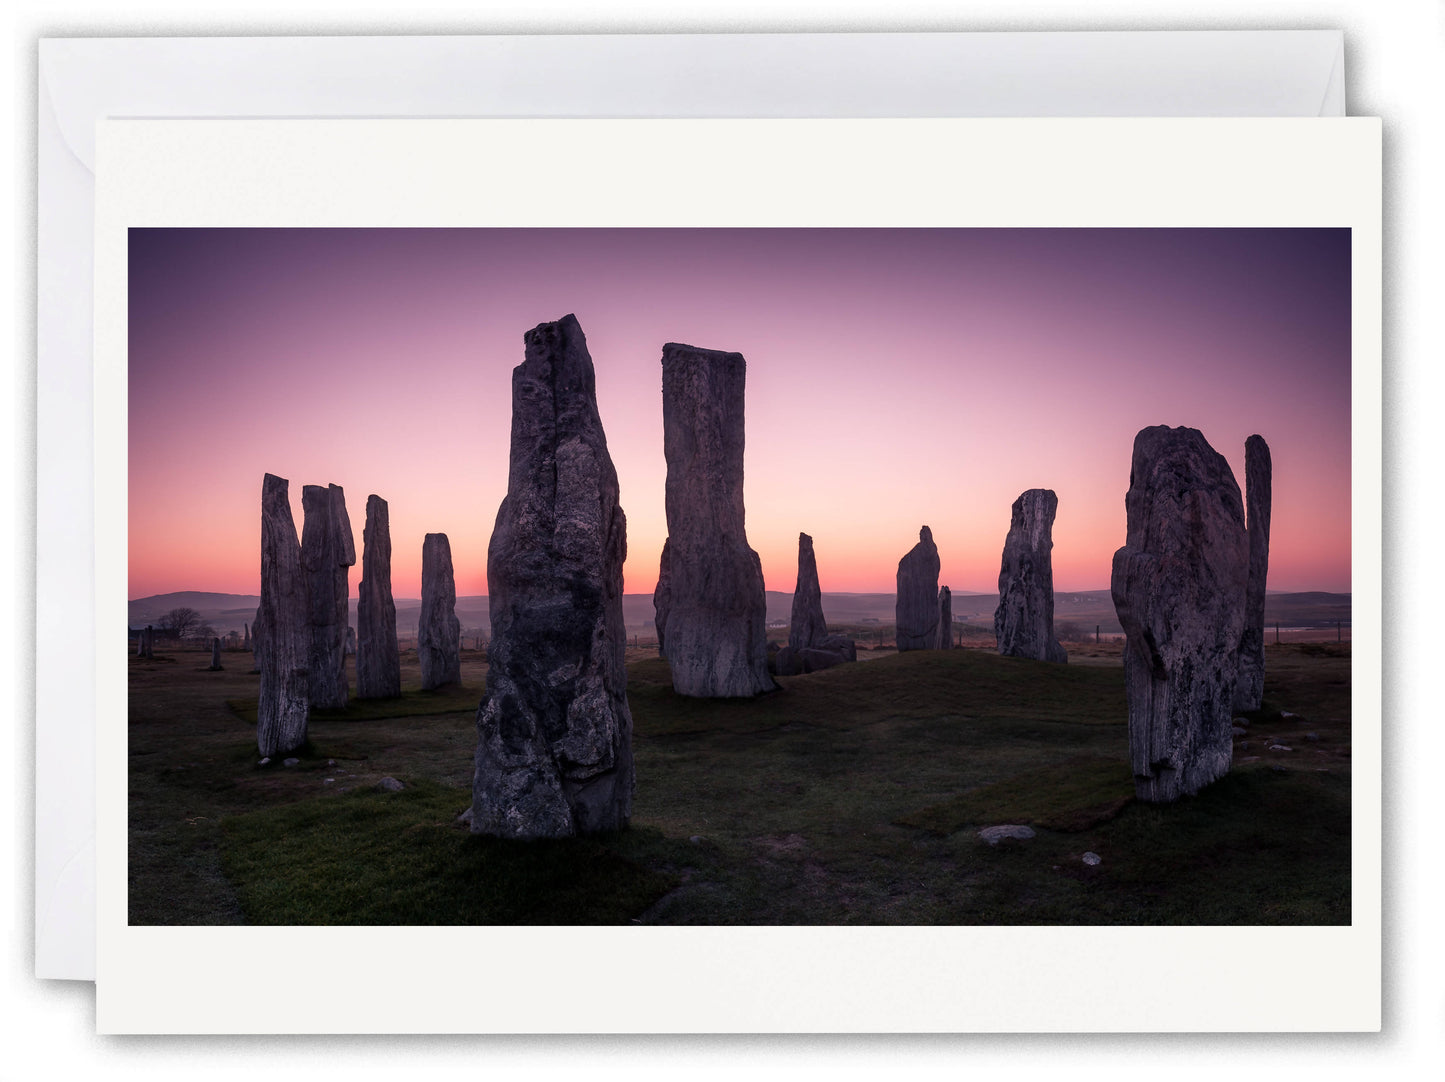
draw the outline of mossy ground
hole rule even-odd
[[[1197,796],[1163,808],[1133,801],[1118,646],[1102,643],[1065,667],[1025,662],[976,649],[902,654],[779,681],[780,691],[748,701],[692,701],[673,694],[665,663],[641,650],[628,651],[638,780],[631,828],[613,835],[531,846],[473,837],[455,820],[469,802],[475,709],[486,676],[484,655],[464,652],[462,688],[423,694],[414,653],[403,655],[403,699],[314,716],[298,766],[257,766],[250,654],[224,654],[225,672],[208,673],[200,653],[131,663],[130,912],[132,924],[423,924],[500,923],[1341,924],[1350,922],[1350,647],[1269,646],[1266,704],[1237,741],[1233,771]],[[976,831],[996,823],[1030,823],[1037,836],[989,847]],[[375,788],[384,775],[407,784],[398,794]]]

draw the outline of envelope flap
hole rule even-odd
[[[1162,31],[951,34],[788,34],[343,38],[46,39],[40,43],[40,68],[68,146],[93,171],[95,121],[106,116],[359,116],[738,116],[1322,116],[1322,102],[1343,115],[1343,83],[1336,98],[1324,94],[1343,48],[1340,31]]]

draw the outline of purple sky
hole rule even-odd
[[[625,590],[651,592],[664,536],[660,354],[665,341],[740,352],[748,359],[746,493],[748,534],[771,590],[794,588],[797,533],[813,535],[824,591],[892,591],[897,562],[927,522],[941,551],[942,581],[956,590],[993,591],[1012,501],[1027,487],[1052,487],[1060,497],[1053,558],[1057,590],[1103,589],[1124,533],[1124,502],[1134,433],[1153,423],[1199,427],[1243,482],[1243,440],[1257,431],[1271,444],[1274,469],[1270,589],[1350,590],[1350,240],[1348,230],[670,230],[130,230],[130,597],[182,589],[258,593],[260,478],[268,471],[290,479],[298,533],[303,484],[342,484],[359,550],[367,494],[390,502],[395,594],[418,597],[422,535],[449,533],[461,595],[485,593],[485,551],[507,476],[511,368],[520,363],[525,330],[575,312],[595,362],[600,409],[630,526]]]

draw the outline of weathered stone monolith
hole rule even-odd
[[[937,640],[935,648],[940,649],[953,649],[953,639],[951,605],[951,592],[949,587],[945,585],[940,588],[938,599],[938,617]]]
[[[1265,669],[1264,644],[1264,619],[1272,495],[1272,466],[1270,450],[1264,438],[1256,434],[1246,439],[1246,482],[1247,530],[1249,549],[1249,574],[1246,588],[1245,625],[1240,648],[1238,674],[1233,709],[1244,712],[1258,710],[1262,706]]]
[[[1059,663],[1067,662],[1067,654],[1056,638],[1054,630],[1054,596],[1051,565],[1052,527],[1057,511],[1057,496],[1051,489],[1029,489],[1013,502],[1011,522],[1004,546],[998,583],[999,599],[994,618],[998,654]]]
[[[793,675],[828,668],[846,661],[856,661],[856,647],[852,640],[840,635],[828,635],[821,603],[821,592],[812,540],[808,534],[799,533],[798,576],[792,603],[789,642],[772,657],[774,672],[780,675]]]
[[[632,721],[626,695],[622,567],[626,553],[626,518],[618,502],[618,484],[597,408],[594,370],[582,330],[573,315],[540,325],[525,335],[525,359],[512,374],[512,420],[508,490],[498,512],[488,551],[488,586],[491,633],[486,693],[478,712],[471,831],[525,840],[615,830],[628,825],[633,791]]]
[[[358,698],[369,699],[399,697],[401,693],[399,652],[397,641],[395,608],[391,587],[390,562],[389,509],[386,501],[374,494],[368,497],[363,540],[363,567],[358,599],[357,670]]]
[[[258,749],[262,757],[273,757],[299,748],[306,740],[309,715],[308,660],[310,639],[307,615],[307,582],[289,500],[287,480],[266,473],[263,481],[261,531],[261,601],[257,623],[258,636],[264,635],[264,648],[259,654],[261,672],[258,707]]]
[[[1239,488],[1225,459],[1195,429],[1158,426],[1142,430],[1135,439],[1128,495],[1126,544],[1113,556],[1112,597],[1126,636],[1124,660],[1132,766],[1139,799],[1165,803],[1195,792],[1228,771],[1232,750],[1231,718],[1249,567],[1249,549]]]
[[[252,643],[251,632],[249,623],[243,623],[243,636],[242,649],[248,651],[252,649]]]
[[[929,527],[925,525],[920,528],[920,541],[900,560],[897,571],[897,590],[895,610],[896,644],[898,652],[937,648],[938,640],[940,558]]]
[[[218,637],[213,639],[211,664],[208,671],[222,671],[223,667],[221,663],[221,641]]]
[[[749,697],[775,688],[767,666],[765,589],[759,556],[747,544],[743,492],[745,359],[739,354],[668,343],[662,353],[664,442],[667,469],[665,505],[668,529],[655,596],[656,621],[676,692],[693,697]]]
[[[354,627],[348,625],[346,629],[345,645],[344,649],[347,656],[354,656],[357,651],[357,645],[356,632]]]
[[[460,623],[455,614],[456,596],[453,569],[448,538],[445,533],[428,533],[424,539],[422,562],[422,593],[418,632],[418,648],[422,688],[428,690],[450,684],[460,684]]]
[[[349,567],[356,562],[353,537],[342,488],[333,484],[325,487],[307,484],[303,489],[302,559],[308,581],[308,620],[310,627],[309,686],[313,708],[343,709],[348,702],[348,683],[345,662],[345,634],[348,624]]]

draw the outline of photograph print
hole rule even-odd
[[[129,228],[128,233],[128,920],[130,925],[1351,925],[1352,239],[1348,228]]]

